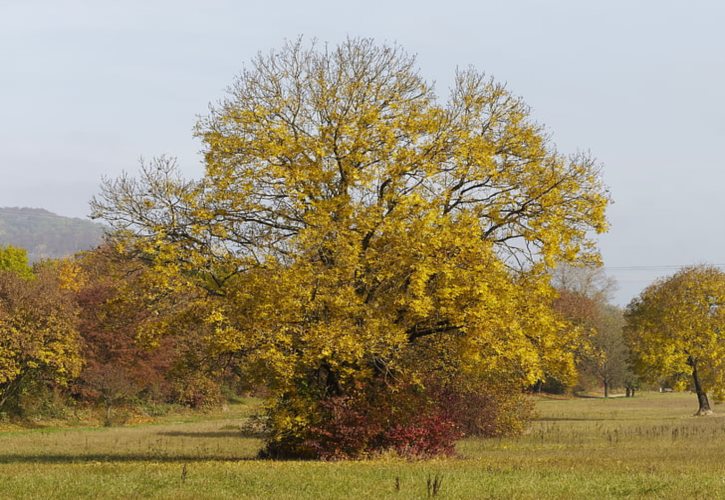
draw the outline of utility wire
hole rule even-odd
[[[681,264],[677,265],[649,265],[627,266],[603,266],[603,269],[609,271],[661,271],[676,270],[693,265],[694,264]],[[705,265],[715,267],[725,268],[725,263],[704,263]]]

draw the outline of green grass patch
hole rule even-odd
[[[459,443],[459,458],[409,462],[389,457],[366,461],[331,463],[294,461],[262,461],[254,459],[262,441],[244,435],[241,428],[255,406],[249,402],[231,406],[226,412],[182,417],[166,416],[154,424],[99,429],[67,428],[0,433],[0,498],[338,498],[425,498],[435,477],[442,478],[438,498],[725,498],[725,406],[715,408],[723,416],[692,418],[697,401],[691,394],[648,394],[634,398],[549,400],[537,400],[538,417],[525,435],[514,439],[467,439]]]

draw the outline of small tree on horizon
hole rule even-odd
[[[4,246],[0,245],[0,271],[6,271],[14,273],[24,279],[32,279],[33,277],[32,269],[29,263],[28,253],[25,249],[8,245]]]
[[[626,316],[626,338],[642,376],[653,382],[687,373],[691,378],[693,388],[698,400],[698,417],[713,413],[707,392],[713,392],[721,396],[725,391],[725,273],[714,266],[700,265],[685,268],[668,278],[660,279],[648,287],[628,305]]]

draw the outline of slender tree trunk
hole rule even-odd
[[[698,374],[696,361],[691,356],[688,361],[688,362],[692,368],[692,374],[694,382],[695,390],[698,400],[699,408],[695,416],[705,416],[713,413],[706,393],[703,389]]]
[[[604,397],[607,398],[609,397],[609,384],[607,380],[604,380]]]
[[[17,377],[13,380],[7,383],[0,387],[0,409],[2,409],[8,401],[10,399],[16,394],[21,386],[22,382],[25,377],[26,373],[22,373],[21,375]]]
[[[626,392],[626,398],[632,397],[631,396],[631,391],[630,387],[627,387],[625,388]]]
[[[4,386],[0,386],[0,410],[2,410],[5,404],[10,397],[12,393],[10,384]]]
[[[104,426],[109,427],[112,425],[112,404],[110,400],[106,400],[105,403],[105,417]]]

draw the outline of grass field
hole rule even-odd
[[[538,400],[539,417],[526,435],[516,439],[470,439],[460,442],[458,458],[411,462],[393,458],[335,463],[254,460],[261,441],[242,436],[238,426],[253,410],[253,404],[233,405],[228,412],[199,416],[164,418],[153,424],[112,428],[47,428],[0,433],[0,498],[392,498],[425,498],[428,494],[427,480],[442,479],[437,498],[725,498],[725,405],[718,406],[714,417],[696,418],[690,416],[696,408],[695,397],[689,394],[651,394],[634,398]]]

